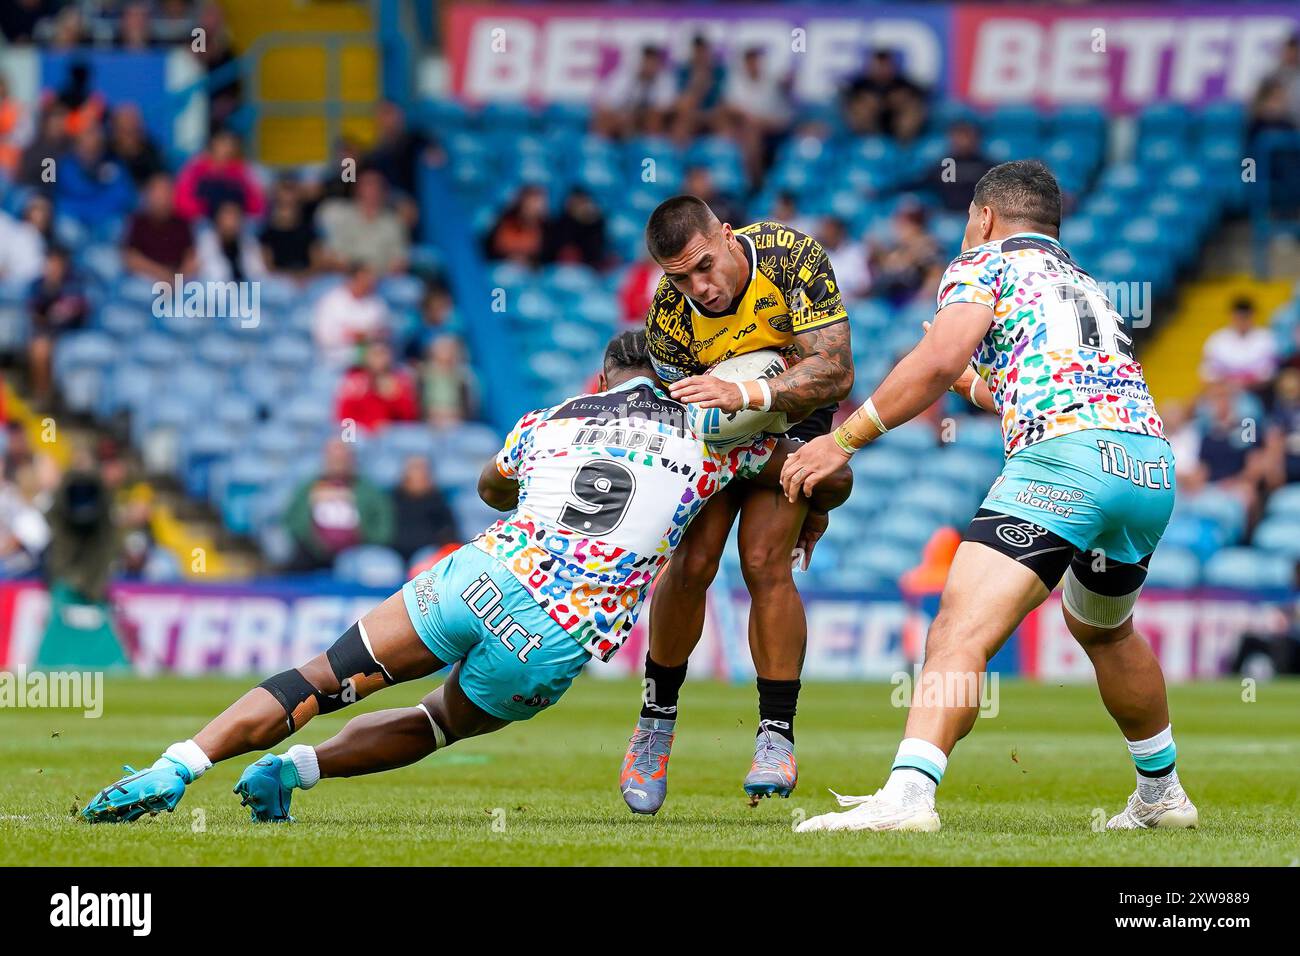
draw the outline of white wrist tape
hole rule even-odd
[[[969,391],[968,398],[971,404],[976,405],[978,404],[976,400],[976,391],[981,379],[978,373],[973,379]]]
[[[881,434],[887,433],[888,429],[883,423],[875,407],[872,399],[869,397],[862,407],[863,412],[871,423],[876,427]]]
[[[745,382],[741,381],[735,383],[740,391],[741,397],[741,410],[747,410],[750,406],[750,398]]]
[[[769,384],[765,379],[761,378],[756,380],[762,396],[762,403],[759,410],[766,412],[771,410],[773,399]]]

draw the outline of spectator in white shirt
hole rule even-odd
[[[267,272],[261,249],[253,232],[247,227],[242,205],[235,200],[224,200],[216,207],[211,226],[200,229],[196,244],[197,269],[203,280],[212,282],[251,281],[263,278]]]
[[[751,46],[744,50],[741,60],[730,69],[724,92],[723,115],[725,123],[744,154],[748,175],[753,183],[759,182],[766,167],[769,150],[777,139],[789,128],[793,115],[790,93],[790,76],[778,74],[768,63],[766,53],[761,46]]]
[[[826,252],[830,261],[841,292],[846,298],[855,299],[866,296],[870,288],[871,278],[867,248],[861,243],[849,238],[847,224],[837,216],[827,216],[822,221],[816,235]]]
[[[647,45],[642,48],[639,62],[634,70],[620,69],[604,85],[598,99],[593,124],[596,133],[616,138],[632,135],[660,135],[664,133],[669,117],[678,97],[678,84],[668,62],[667,52],[660,46]]]
[[[339,368],[353,364],[358,354],[358,346],[386,334],[388,330],[389,314],[386,302],[376,294],[377,276],[369,266],[359,262],[352,265],[346,281],[323,295],[316,304],[313,322],[313,337],[317,347],[326,361]]]
[[[1278,365],[1277,344],[1270,328],[1255,325],[1255,302],[1244,296],[1233,301],[1230,324],[1213,333],[1205,342],[1201,368],[1201,378],[1207,382],[1230,382],[1248,389],[1254,389],[1266,384],[1276,371]]]
[[[321,232],[325,257],[338,267],[350,261],[362,260],[373,270],[384,275],[400,273],[406,269],[409,257],[409,238],[407,228],[389,200],[387,184],[381,173],[373,169],[366,169],[358,173],[353,199],[336,198],[323,201],[316,214],[316,223]]]
[[[22,220],[17,220],[0,211],[0,283],[14,291],[26,292],[27,288],[42,275],[47,244],[41,230],[30,219],[37,214],[48,216],[48,201],[41,196],[30,202]],[[38,203],[47,208],[37,210]]]

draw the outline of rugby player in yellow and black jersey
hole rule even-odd
[[[854,380],[848,319],[825,249],[813,238],[780,222],[764,221],[737,229],[719,221],[705,202],[691,195],[667,199],[651,215],[645,232],[648,251],[665,272],[648,311],[646,330],[652,363],[676,400],[735,412],[742,407],[741,388],[706,374],[720,360],[759,349],[775,348],[785,352],[790,368],[761,387],[755,382],[743,384],[748,407],[771,407],[797,423],[785,434],[802,441],[830,432],[837,403],[849,395]],[[773,794],[788,796],[798,780],[794,754],[794,719],[807,634],[804,610],[793,580],[792,553],[799,542],[807,552],[825,527],[825,515],[809,515],[806,498],[794,504],[749,481],[738,481],[708,503],[690,526],[652,595],[645,692],[640,720],[625,759],[620,785],[628,805],[637,812],[656,812],[665,796],[667,765],[687,661],[702,634],[706,591],[715,577],[731,526],[739,515],[738,542],[742,571],[751,596],[749,643],[758,678],[759,720],[753,764],[743,786],[753,802]]]

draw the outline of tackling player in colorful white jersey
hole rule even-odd
[[[852,810],[809,818],[798,830],[939,829],[934,797],[952,749],[974,726],[980,696],[965,691],[980,684],[989,660],[1023,619],[1064,578],[1062,605],[1067,625],[1092,661],[1103,701],[1123,733],[1136,766],[1138,788],[1109,828],[1195,827],[1199,815],[1179,783],[1163,676],[1153,651],[1132,625],[1132,611],[1174,503],[1173,455],[1121,320],[1093,278],[1076,265],[1059,242],[1060,192],[1052,173],[1038,161],[1017,161],[992,168],[976,185],[961,253],[942,276],[935,324],[856,413],[832,435],[816,439],[788,458],[781,477],[789,496],[807,493],[864,445],[930,407],[949,386],[1001,417],[1007,462],[963,537],[928,634],[924,666],[899,750],[885,787],[870,797],[840,797]]]
[[[775,489],[786,440],[764,435],[725,451],[705,444],[690,427],[686,408],[659,389],[642,331],[616,336],[606,351],[600,391],[524,416],[480,476],[479,496],[509,515],[406,585],[355,624],[323,654],[261,682],[192,738],[172,744],[150,768],[126,775],[99,793],[82,812],[90,822],[122,822],[176,807],[188,785],[218,761],[272,746],[297,731],[318,714],[337,711],[388,685],[424,677],[452,665],[447,680],[415,706],[360,715],[318,748],[295,744],[283,755],[267,754],[244,771],[235,788],[256,821],[288,821],[292,790],[311,788],[322,778],[353,776],[406,766],[460,739],[494,731],[554,706],[592,656],[608,661],[630,631],[650,585],[703,505],[735,478],[760,476]],[[845,468],[838,487],[819,502],[832,508],[845,500],[851,481]]]

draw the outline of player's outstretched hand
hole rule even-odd
[[[728,413],[740,411],[743,407],[741,391],[735,382],[729,382],[710,375],[699,375],[685,378],[669,385],[669,390],[672,398],[680,402],[694,404],[702,408],[719,408]]]
[[[849,457],[839,446],[831,435],[827,434],[813,439],[787,457],[781,472],[781,483],[787,497],[793,504],[801,493],[810,496],[817,484],[843,466]]]

